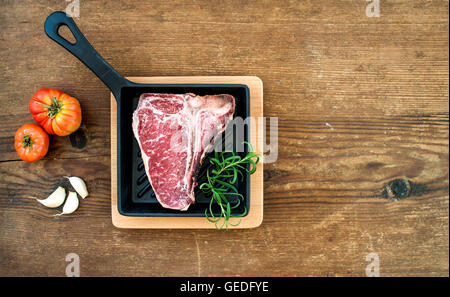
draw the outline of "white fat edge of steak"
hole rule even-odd
[[[213,146],[218,137],[222,135],[230,121],[232,120],[235,108],[235,99],[230,95],[220,94],[222,95],[202,96],[197,96],[193,95],[192,100],[190,100],[190,107],[197,110],[194,114],[194,119],[191,123],[194,125],[199,122],[199,118],[202,114],[202,111],[214,111],[214,114],[219,117],[224,115],[224,122],[219,125],[221,126],[215,126],[215,130],[212,138],[208,137],[203,138],[202,129],[197,129],[193,128],[195,144],[193,144],[194,148],[194,154],[201,152],[198,163],[196,164],[197,168],[191,168],[191,175],[193,184],[192,189],[192,196],[196,183],[197,172],[201,165],[206,155]],[[207,98],[212,98],[213,102],[222,104],[219,105],[203,107],[206,105],[202,104],[209,99]],[[222,101],[217,100],[220,97]]]
[[[178,120],[182,119],[182,116],[190,118],[188,127],[188,140],[189,148],[187,151],[185,174],[183,176],[183,183],[187,188],[191,201],[183,208],[169,206],[160,198],[158,192],[155,191],[156,197],[163,207],[181,210],[187,210],[190,204],[195,202],[194,191],[196,184],[196,174],[204,158],[214,142],[221,134],[226,129],[227,125],[232,119],[235,107],[235,99],[230,95],[223,95],[199,96],[192,94],[174,95],[176,94],[152,94],[149,93],[141,95],[138,106],[133,115],[133,131],[141,149],[147,175],[150,183],[153,188],[152,179],[148,166],[149,158],[144,151],[141,143],[144,143],[139,139],[138,126],[139,120],[136,113],[142,108],[150,108],[151,111],[162,115],[165,113],[160,111],[152,105],[152,101],[164,98],[164,100],[183,100],[183,109],[175,114],[167,116],[168,118],[173,117]],[[199,117],[206,112],[212,112],[215,120],[219,119],[220,125],[215,127],[214,131],[212,131],[212,142],[206,136],[207,144],[202,151],[203,143],[201,143],[203,134],[203,126],[198,127]],[[202,156],[197,156],[199,152]],[[195,157],[193,161],[193,153]],[[206,118],[211,120],[211,117]],[[202,124],[206,123],[203,120]]]
[[[192,138],[188,141],[191,148],[189,152],[194,154],[198,161],[192,160],[192,154],[189,155],[188,162],[189,166],[187,167],[185,177],[190,179],[187,184],[190,185],[190,194],[193,199],[193,202],[195,202],[194,190],[197,184],[196,181],[196,176],[204,158],[216,140],[226,128],[229,122],[232,120],[235,108],[235,100],[233,96],[224,94],[218,95],[197,96],[194,94],[188,93],[190,94],[185,94],[186,102],[188,102],[189,113],[193,115],[190,124]],[[212,138],[208,137],[204,139],[199,136],[206,136],[201,133],[203,126],[198,127],[199,117],[206,112],[213,112],[216,119],[222,116],[224,117],[224,123],[214,127],[216,129]],[[197,152],[202,154],[200,156],[196,156]],[[195,139],[192,142],[191,139]]]

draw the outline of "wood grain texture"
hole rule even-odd
[[[46,37],[42,27],[45,19],[52,11],[65,9],[66,1],[7,1],[0,1],[0,96],[2,105],[0,134],[0,275],[11,276],[50,275],[65,276],[66,253],[76,252],[81,258],[81,275],[186,276],[361,276],[365,275],[366,255],[375,251],[379,255],[381,276],[449,276],[449,102],[449,35],[448,0],[381,0],[381,15],[378,19],[365,17],[366,1],[345,0],[277,1],[80,1],[80,17],[75,21],[93,46],[122,74],[128,76],[148,76],[244,75],[260,77],[264,83],[264,116],[278,118],[278,161],[264,165],[264,221],[260,228],[220,232],[213,230],[122,230],[111,225],[110,169],[109,91],[91,72],[65,50]],[[45,160],[30,164],[19,161],[13,147],[13,136],[18,126],[33,120],[26,109],[29,98],[40,87],[60,88],[80,100],[83,110],[83,127],[78,138],[51,137],[51,148]],[[25,196],[45,197],[67,173],[86,178],[91,195],[82,201],[76,214],[52,219],[53,210],[45,209]]]
[[[203,217],[134,217],[121,215],[118,210],[117,197],[117,109],[116,99],[112,93],[111,93],[111,173],[111,212],[113,225],[119,228],[162,229],[214,229],[217,227]],[[188,77],[126,77],[131,81],[137,83],[160,84],[242,84],[248,86],[250,97],[250,108],[249,117],[256,119],[263,117],[263,85],[261,80],[256,77],[234,76],[192,76]],[[242,218],[231,218],[230,223],[235,225],[239,223],[239,225],[231,228],[235,229],[252,228],[259,227],[263,219],[263,168],[264,164],[262,162],[258,164],[257,171],[250,177],[250,209],[247,215]],[[249,142],[258,154],[262,156],[263,138],[263,128],[261,123],[255,120],[254,125],[250,125]]]

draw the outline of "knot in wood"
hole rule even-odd
[[[406,199],[411,193],[411,185],[410,181],[405,178],[399,178],[401,179],[396,179],[391,181],[384,186],[384,189],[382,195],[385,198],[395,201]]]

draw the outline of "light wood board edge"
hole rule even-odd
[[[118,211],[117,204],[117,108],[116,101],[112,93],[111,95],[111,193],[112,201],[111,205],[113,225],[119,228],[150,229],[215,229],[214,224],[208,221],[203,217],[134,217],[121,215]],[[248,86],[250,91],[250,116],[256,119],[263,117],[263,86],[262,82],[258,77],[250,76],[189,76],[183,77],[126,77],[130,80],[137,83],[160,83],[219,84],[243,84]],[[263,162],[259,162],[257,171],[251,176],[250,185],[250,210],[247,216],[243,217],[239,226],[229,228],[232,229],[255,228],[261,225],[263,218]],[[250,125],[250,142],[257,152],[262,156],[262,150],[263,132],[262,122],[256,120],[254,125]],[[240,218],[233,218],[230,223],[236,223]]]

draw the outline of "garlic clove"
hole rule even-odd
[[[83,199],[88,196],[88,193],[86,185],[84,181],[80,178],[75,176],[69,177],[67,176],[63,176],[68,179],[72,186],[76,191]]]
[[[43,205],[50,208],[54,208],[58,207],[62,205],[66,197],[66,192],[64,188],[59,186],[56,190],[45,199],[35,199]]]
[[[72,192],[70,190],[66,201],[63,207],[63,209],[62,213],[53,215],[56,216],[60,216],[66,214],[70,214],[72,213],[78,208],[79,204],[79,200],[76,192]]]

